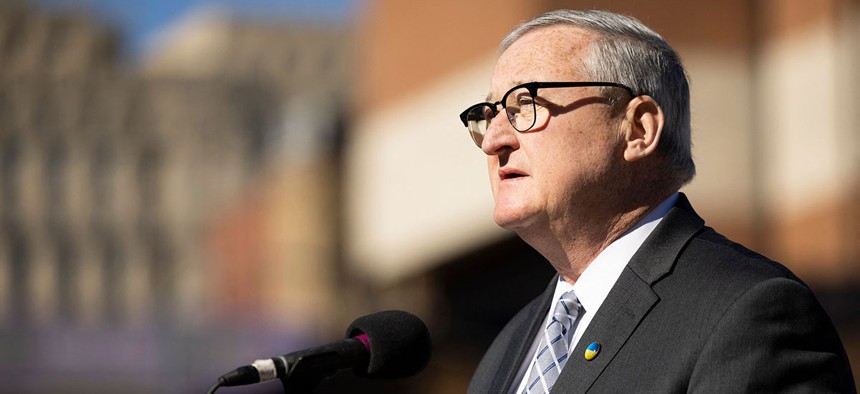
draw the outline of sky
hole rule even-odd
[[[240,16],[273,19],[306,19],[329,21],[345,21],[350,19],[355,13],[361,0],[34,0],[36,4],[48,8],[66,9],[71,8],[82,8],[107,20],[115,26],[119,26],[124,38],[124,52],[132,57],[145,50],[148,42],[153,39],[156,33],[193,10],[204,7],[215,8]]]

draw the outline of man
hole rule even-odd
[[[498,225],[512,230],[544,256],[559,273],[545,292],[524,308],[504,328],[485,355],[471,381],[469,393],[682,392],[855,392],[847,357],[835,329],[807,286],[781,265],[732,242],[705,226],[679,189],[695,175],[690,149],[689,87],[678,56],[661,37],[634,19],[601,11],[553,11],[520,25],[502,41],[487,101],[469,108],[460,115],[475,142],[487,155],[491,186],[495,201],[494,218]]]

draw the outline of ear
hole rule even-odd
[[[661,136],[664,123],[664,114],[659,104],[651,96],[639,96],[632,99],[628,104],[625,118],[624,147],[623,156],[626,161],[631,162],[642,159],[652,154],[656,149]]]

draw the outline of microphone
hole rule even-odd
[[[429,333],[425,325],[418,317],[403,311],[392,310],[379,312],[358,318],[347,329],[345,339],[325,345],[307,349],[268,359],[257,360],[252,364],[238,368],[221,376],[211,392],[219,386],[233,386],[251,384],[280,378],[285,388],[289,386],[313,387],[323,379],[341,370],[353,369],[359,376],[382,379],[408,377],[420,372],[428,363],[431,353],[431,343]]]

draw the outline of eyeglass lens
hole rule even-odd
[[[507,93],[505,97],[504,109],[507,118],[512,126],[517,130],[521,132],[529,131],[536,123],[536,111],[534,99],[528,89],[522,87]],[[469,131],[473,140],[479,147],[482,145],[483,137],[488,128],[490,123],[497,113],[491,104],[487,104],[474,107],[468,112],[466,117]]]

